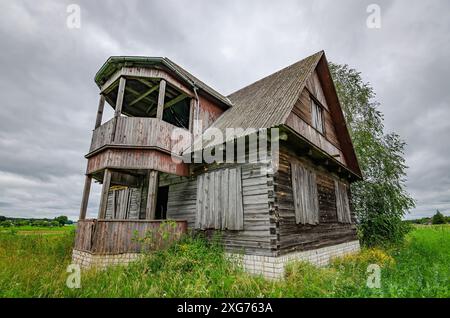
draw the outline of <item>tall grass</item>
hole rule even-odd
[[[67,277],[66,268],[70,261],[74,233],[66,233],[59,236],[22,235],[11,233],[0,233],[0,297],[7,297],[449,297],[450,226],[417,228],[409,235],[404,245],[388,249],[367,249],[358,254],[334,260],[331,265],[325,268],[317,268],[306,263],[296,262],[288,266],[285,279],[276,282],[244,273],[238,263],[231,261],[225,257],[221,246],[213,242],[209,243],[200,238],[187,237],[169,249],[153,253],[127,267],[112,267],[105,270],[92,270],[82,272],[81,289],[69,289],[65,283]],[[366,286],[367,274],[367,266],[374,263],[381,266],[381,289],[371,289]]]
[[[4,233],[0,233],[0,297],[46,297],[54,295],[55,289],[59,282],[64,279],[66,266],[70,263],[74,235],[73,231],[66,231],[61,235],[56,236],[40,235],[23,235],[19,234],[15,231],[11,231]]]

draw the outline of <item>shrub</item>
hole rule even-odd
[[[14,226],[13,222],[9,220],[5,220],[5,221],[0,222],[0,226],[5,227],[10,227]]]

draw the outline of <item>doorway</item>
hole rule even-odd
[[[158,188],[157,199],[155,215],[155,219],[160,220],[166,219],[167,213],[167,206],[168,200],[169,186],[163,186]]]

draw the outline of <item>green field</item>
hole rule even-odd
[[[418,226],[411,232],[403,245],[387,249],[367,249],[356,255],[335,260],[331,265],[325,268],[317,268],[304,263],[294,263],[289,266],[285,279],[281,281],[269,281],[262,278],[248,275],[241,270],[240,266],[225,259],[220,246],[207,243],[200,239],[188,238],[168,250],[155,253],[147,256],[141,261],[126,267],[117,267],[102,271],[93,270],[82,272],[80,289],[71,289],[66,286],[66,268],[70,263],[74,232],[73,227],[11,230],[7,229],[0,229],[0,297],[450,297],[450,226]],[[367,274],[367,266],[374,263],[381,266],[381,288],[370,288],[366,286]]]

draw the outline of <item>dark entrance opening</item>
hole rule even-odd
[[[168,198],[169,188],[168,186],[162,186],[164,187],[159,187],[158,190],[156,208],[155,218],[159,220],[164,219],[166,219]]]

